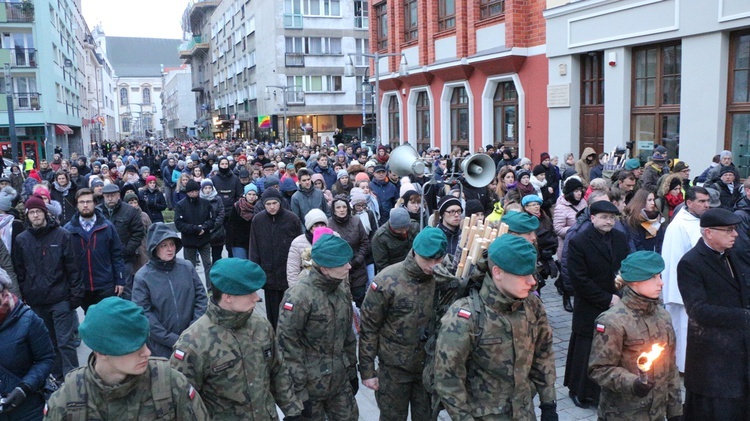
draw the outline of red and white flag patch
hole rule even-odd
[[[373,291],[377,291],[378,287],[378,285],[374,282],[372,282],[370,286],[370,287]]]
[[[605,326],[602,324],[597,324],[596,327],[596,331],[602,333],[606,332],[605,331]]]
[[[193,400],[195,398],[196,394],[197,393],[195,388],[191,385],[188,391],[188,396],[190,400]]]
[[[285,302],[283,309],[287,311],[292,311],[294,307],[294,304],[289,302]]]
[[[184,360],[185,356],[185,352],[178,349],[177,348],[174,352],[174,357],[179,360],[182,361]]]
[[[45,403],[44,409],[43,411],[43,415],[46,416],[48,412],[48,404]]]
[[[463,309],[460,309],[457,314],[457,316],[462,318],[469,319],[471,315],[471,312],[467,310]]]

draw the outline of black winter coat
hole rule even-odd
[[[197,248],[209,243],[211,231],[217,226],[217,220],[218,216],[213,212],[212,207],[209,201],[198,197],[193,199],[187,197],[176,204],[174,209],[175,213],[174,218],[176,228],[182,235],[183,247]],[[200,230],[203,230],[203,234],[199,236]]]
[[[249,246],[249,240],[251,225],[253,220],[253,216],[248,220],[246,220],[240,216],[239,206],[240,200],[232,206],[228,216],[226,244],[231,247],[239,247],[247,249]]]
[[[617,293],[614,281],[622,262],[629,253],[626,235],[614,228],[609,233],[602,235],[592,224],[569,241],[568,248],[567,264],[569,277],[575,292],[575,304],[573,314],[572,330],[577,334],[588,337],[593,337],[595,320],[600,314],[608,309],[613,295]],[[606,245],[606,240],[611,241],[611,248]]]
[[[339,234],[350,246],[354,253],[352,260],[350,261],[351,267],[349,274],[350,287],[357,287],[366,285],[368,278],[366,266],[367,264],[367,257],[370,253],[370,243],[369,238],[359,217],[354,217],[350,216],[344,223],[338,223],[333,216],[328,222],[328,227]]]
[[[242,185],[238,177],[230,171],[225,175],[220,172],[218,172],[215,176],[211,177],[214,187],[222,201],[225,209],[229,209],[239,198],[243,196],[244,187]]]
[[[731,273],[719,254],[711,249],[701,239],[680,261],[677,268],[678,286],[689,318],[685,370],[685,387],[692,392],[705,396],[732,399],[747,398],[750,379],[750,324],[748,288],[744,281],[750,274],[741,272],[734,255],[747,250],[727,250],[726,254],[735,276]]]
[[[24,300],[31,306],[38,306],[55,304],[64,301],[72,301],[80,304],[84,295],[84,289],[81,277],[81,263],[72,242],[72,235],[48,217],[48,225],[39,229],[28,228],[17,236],[12,247],[12,256],[14,268]]]
[[[298,217],[288,210],[280,209],[276,215],[270,215],[265,210],[255,215],[250,231],[249,246],[249,260],[259,264],[267,275],[267,282],[264,288],[282,291],[286,290],[288,286],[286,275],[287,260],[291,244],[294,239],[302,230],[302,224]]]
[[[146,187],[145,189],[141,190],[139,196],[140,196],[139,201],[143,211],[147,213],[153,223],[160,222],[164,222],[162,213],[167,207],[165,196],[158,188],[152,191]]]
[[[70,186],[64,193],[58,190],[56,184],[53,184],[50,190],[50,195],[51,199],[60,202],[62,212],[58,218],[60,225],[64,225],[72,218],[73,214],[77,212],[77,208],[75,196],[78,188],[76,184],[71,181],[69,184]]]
[[[133,263],[137,256],[137,252],[146,234],[144,225],[141,218],[141,211],[129,205],[120,200],[114,208],[110,209],[104,203],[96,208],[111,222],[112,222],[116,229],[120,240],[122,244],[122,257],[125,263]]]

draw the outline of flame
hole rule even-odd
[[[657,344],[653,344],[650,352],[644,352],[638,357],[637,362],[638,369],[645,372],[650,370],[652,364],[660,355],[665,348],[664,346]]]

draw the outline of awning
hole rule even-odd
[[[58,124],[59,125],[55,125],[55,133],[59,135],[66,134],[70,135],[74,133],[74,132],[70,127],[66,125]]]

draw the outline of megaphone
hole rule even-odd
[[[391,152],[388,163],[389,170],[400,177],[411,175],[424,175],[425,165],[417,152],[409,143],[406,143],[397,147]]]
[[[461,165],[463,176],[467,183],[474,187],[480,188],[489,185],[495,175],[495,164],[493,160],[489,155],[483,154],[474,154],[464,159]]]

